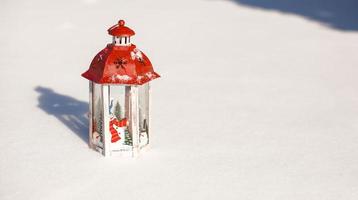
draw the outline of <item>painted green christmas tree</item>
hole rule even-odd
[[[119,103],[117,100],[114,112],[114,114],[117,119],[117,120],[121,120],[121,108]]]
[[[130,145],[131,147],[132,143],[132,137],[129,131],[127,130],[129,129],[125,129],[125,139],[124,144],[126,145]]]

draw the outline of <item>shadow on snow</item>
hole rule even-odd
[[[87,114],[88,112],[88,103],[86,102],[80,101],[72,97],[57,93],[49,88],[39,86],[34,89],[41,95],[38,98],[38,107],[40,108],[48,114],[54,116],[65,125],[74,133],[82,139],[86,144],[88,141],[88,126],[89,126]]]
[[[334,0],[230,0],[242,5],[271,10],[275,10],[280,11],[286,13],[291,13],[299,15],[311,20],[314,20],[324,24],[329,27],[342,30],[351,31],[358,31],[358,0],[340,0],[342,1]]]

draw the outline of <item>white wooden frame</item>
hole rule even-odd
[[[132,153],[133,151],[132,155],[133,157],[137,157],[139,154],[139,128],[138,130],[139,124],[139,117],[138,112],[139,114],[138,105],[138,86],[131,86],[130,92],[131,112],[131,120],[130,124],[132,132],[132,146],[133,144]]]
[[[94,145],[92,143],[93,123],[93,110],[92,106],[93,102],[92,104],[93,94],[93,82],[91,81],[89,81],[89,114],[88,112],[89,127],[88,140],[89,147],[93,149],[94,147]]]
[[[111,145],[111,136],[109,126],[110,119],[109,114],[109,85],[102,85],[102,90],[103,108],[103,124],[104,150],[104,156],[110,156],[111,154],[110,143]]]
[[[150,149],[152,139],[151,126],[151,104],[152,106],[151,101],[151,87],[149,82],[147,83],[148,85],[148,125],[147,123],[148,127],[148,138],[149,142],[148,143],[143,149],[147,150]]]

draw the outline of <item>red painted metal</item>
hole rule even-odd
[[[100,84],[115,84],[136,85],[140,85],[148,82],[156,78],[160,77],[153,69],[151,62],[145,54],[137,49],[135,45],[125,46],[116,46],[113,44],[108,44],[105,48],[96,55],[92,61],[90,67],[82,76],[90,80]],[[125,23],[120,21],[118,26]]]
[[[108,29],[108,33],[113,36],[131,36],[135,35],[135,32],[131,29],[125,26],[124,27],[125,23],[124,20],[119,20],[118,24],[115,25]]]

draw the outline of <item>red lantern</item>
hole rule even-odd
[[[148,57],[131,43],[131,38],[135,33],[133,30],[125,26],[125,22],[121,19],[117,24],[108,29],[108,33],[113,36],[112,43],[108,45],[93,58],[89,69],[81,75],[90,81],[90,118],[89,143],[90,147],[100,152],[105,156],[117,154],[123,155],[134,156],[138,155],[141,149],[146,148],[149,143],[150,124],[149,105],[149,95],[150,89],[149,82],[154,79],[160,77],[153,69],[152,65]]]

